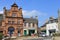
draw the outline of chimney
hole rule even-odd
[[[32,18],[33,18],[33,16],[29,17]]]

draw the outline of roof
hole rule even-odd
[[[58,21],[57,17],[56,19],[49,20],[47,23],[48,25],[49,21],[59,22]]]
[[[56,18],[51,18],[45,22],[41,27],[46,27],[46,24],[49,24],[49,20],[50,21],[58,22],[58,18],[54,19]]]
[[[24,18],[24,22],[34,23],[38,23],[38,20],[34,18]]]
[[[11,6],[14,7],[18,7],[16,3],[15,3]]]
[[[23,18],[24,20],[24,22],[34,23],[38,23],[38,20],[35,18]],[[0,21],[3,20],[3,14],[0,14]]]

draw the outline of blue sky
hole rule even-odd
[[[39,26],[43,25],[45,21],[46,20],[51,16],[55,17],[56,19],[58,16],[58,11],[57,13],[58,9],[59,7],[60,9],[60,5],[58,4],[60,4],[60,0],[0,0],[0,12],[4,11],[3,10],[4,5],[7,9],[10,9],[12,4],[15,2],[16,2],[16,4],[20,7],[18,8],[22,7],[23,11],[24,18],[25,17],[29,17],[34,16],[32,17],[38,16],[39,24]]]

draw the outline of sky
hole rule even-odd
[[[60,8],[60,0],[0,0],[0,13],[3,13],[3,7],[5,7],[9,10],[10,9],[12,4],[15,2],[19,7],[19,8],[22,7],[23,17],[28,18],[32,17],[35,18],[35,16],[38,16],[38,22],[39,24],[38,25],[39,27],[43,25],[48,18],[49,20],[49,17],[53,16],[55,18],[59,17],[58,16],[58,8]]]

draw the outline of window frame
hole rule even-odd
[[[17,17],[17,14],[16,13],[12,13],[12,17]]]

